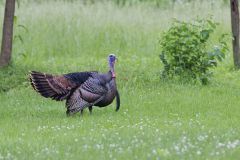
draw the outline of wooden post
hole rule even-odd
[[[240,60],[239,43],[239,13],[238,4],[238,0],[230,0],[231,12],[231,20],[232,32],[233,38],[232,42],[233,46],[233,54],[234,64],[236,68],[240,68]]]
[[[15,4],[15,0],[6,0],[5,8],[4,19],[3,25],[2,42],[1,50],[0,61],[0,67],[7,66],[9,63],[11,59],[12,44],[13,34],[13,28],[14,18]]]

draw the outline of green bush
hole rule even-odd
[[[209,37],[217,27],[217,23],[213,22],[210,18],[206,20],[196,20],[191,23],[176,21],[175,20],[169,30],[165,32],[161,38],[160,42],[161,50],[160,58],[164,66],[162,73],[162,77],[168,77],[172,78],[177,76],[181,78],[188,79],[200,80],[205,85],[208,81],[212,74],[210,68],[217,66],[218,61],[221,61],[225,56],[225,54],[228,49],[227,45],[224,39],[225,35],[221,35],[218,42],[218,45],[213,45],[209,50]]]

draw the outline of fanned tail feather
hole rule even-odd
[[[55,94],[51,88],[50,87],[48,82],[46,78],[46,74],[34,71],[31,71],[29,78],[30,78],[31,85],[33,86],[34,90],[35,90],[43,96],[47,98],[54,96]]]
[[[33,88],[44,97],[49,98],[51,98],[55,100],[62,100],[66,98],[68,94],[66,91],[57,84],[54,83],[53,79],[53,75],[43,73],[35,71],[31,71],[29,76],[30,82]]]

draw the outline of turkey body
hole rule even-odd
[[[116,107],[116,111],[118,111],[120,107],[120,99],[116,83],[116,78],[112,76],[112,72],[110,71],[105,74],[100,73],[96,72],[80,72],[72,73],[61,75],[54,75],[42,73],[41,72],[31,71],[30,76],[30,81],[33,88],[44,97],[59,101],[66,100],[67,115],[72,115],[80,111],[82,112],[85,108],[89,108],[91,113],[93,106],[104,107],[112,103],[115,98],[117,103]]]

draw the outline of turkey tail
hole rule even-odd
[[[65,87],[63,83],[64,81],[64,77],[62,76],[55,76],[48,74],[43,73],[34,71],[31,71],[29,77],[32,87],[39,93],[44,97],[49,98],[51,98],[58,101],[66,99],[66,98],[70,93],[70,91]]]
[[[120,96],[118,91],[116,91],[116,110],[117,112],[120,108]]]

